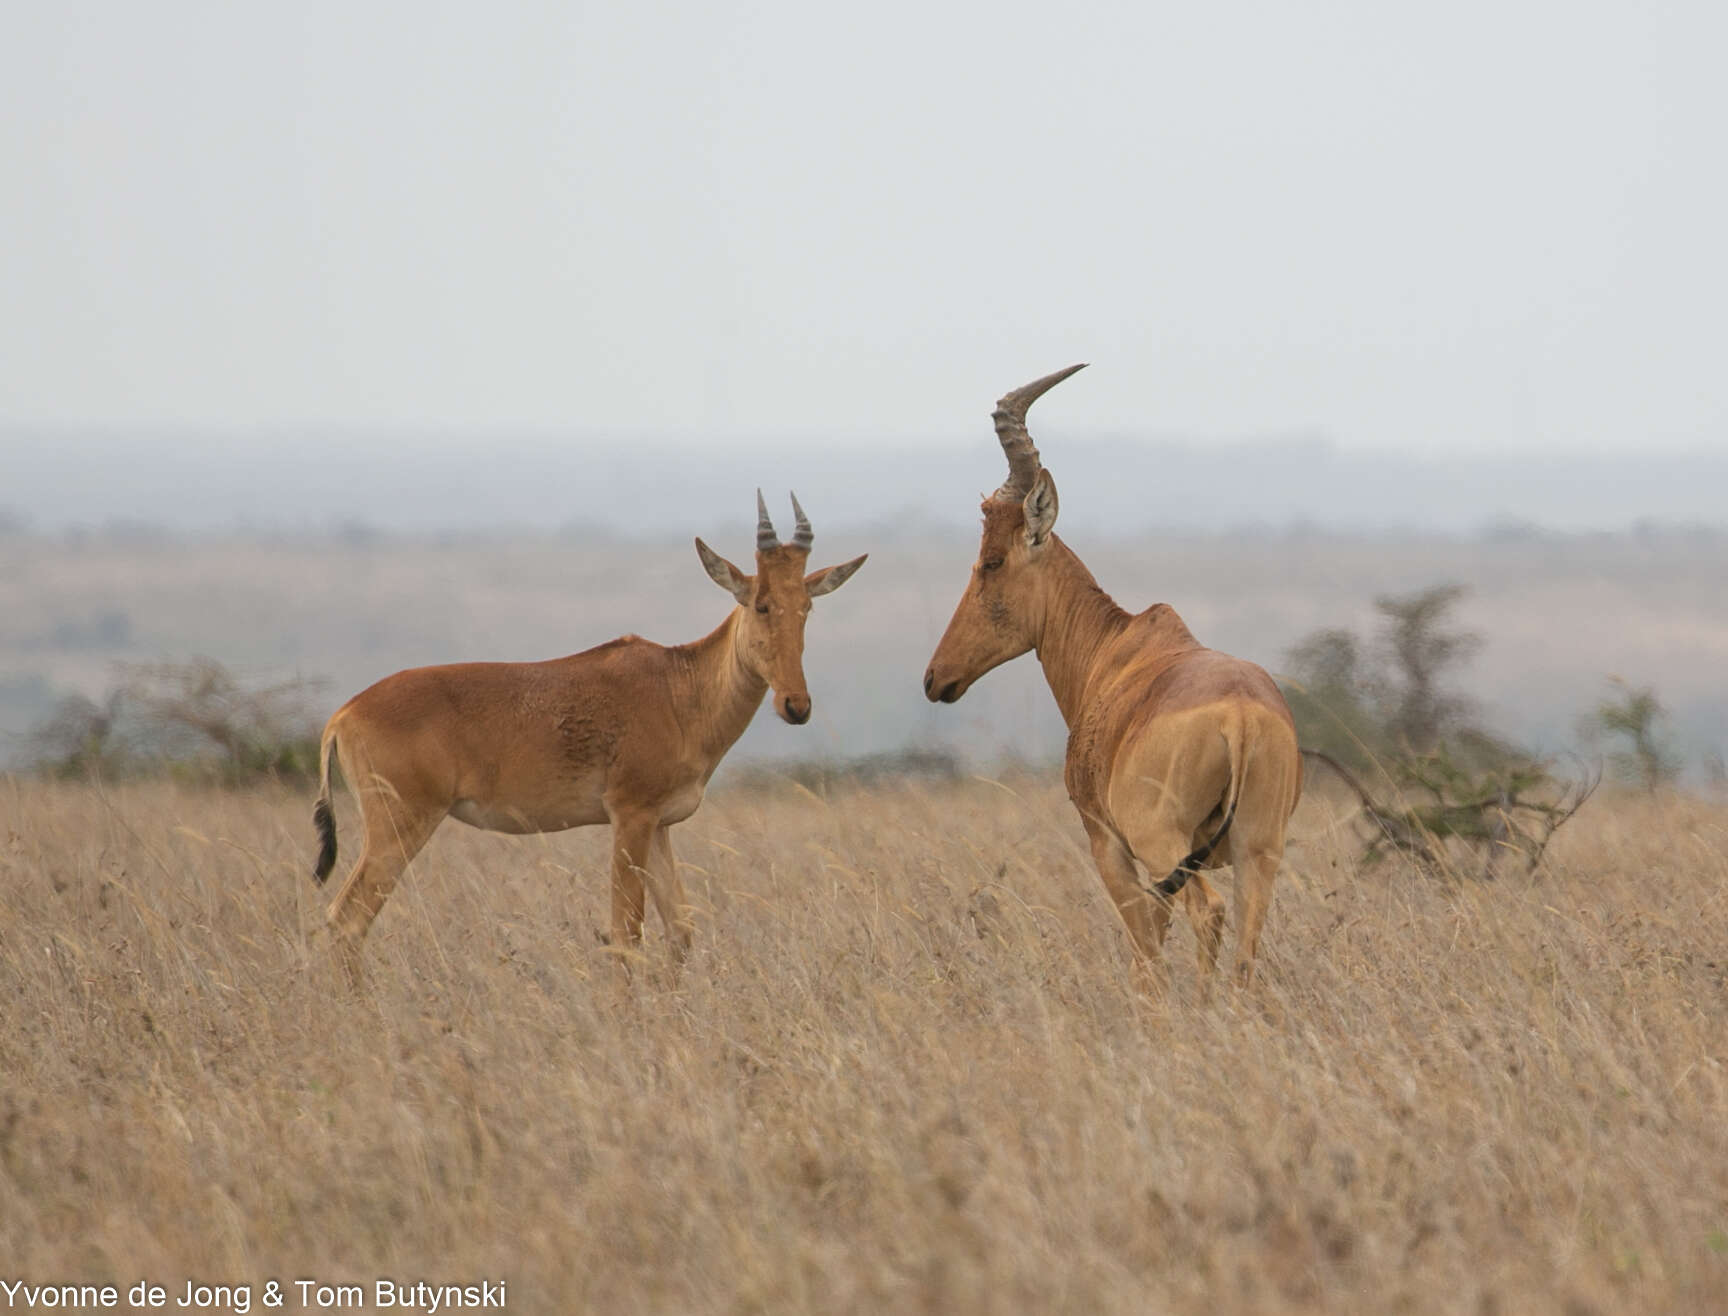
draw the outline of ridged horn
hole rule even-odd
[[[1001,500],[1019,502],[1029,492],[1041,466],[1040,457],[1025,424],[1026,414],[1032,403],[1054,386],[1084,368],[1087,363],[1079,363],[1043,377],[1008,393],[999,400],[992,414],[995,429],[1008,461],[1010,477],[993,496]]]
[[[809,550],[813,542],[813,531],[809,521],[797,499],[795,493],[791,493],[790,497],[796,520],[794,537],[791,542],[792,546]]]
[[[759,516],[757,532],[757,552],[767,552],[780,547],[780,542],[771,521],[760,488],[757,493]]]

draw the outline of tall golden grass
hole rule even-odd
[[[657,925],[627,989],[595,931],[608,922],[603,830],[518,840],[445,825],[374,928],[363,996],[340,991],[317,934],[324,897],[310,885],[310,800],[284,793],[218,794],[151,784],[112,789],[0,782],[0,1278],[43,1283],[329,1282],[507,1283],[509,1309],[527,1312],[1724,1311],[1728,1295],[1728,807],[1688,798],[1597,800],[1560,836],[1539,875],[1486,884],[1438,879],[1392,863],[1367,873],[1320,845],[1295,851],[1279,886],[1255,989],[1198,991],[1188,926],[1172,932],[1170,997],[1155,1005],[1134,994],[1125,942],[1059,787],[1041,781],[811,795],[719,793],[673,835],[700,920],[699,948],[678,984],[668,982]],[[343,814],[344,863],[357,834]]]

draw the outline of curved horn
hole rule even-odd
[[[1054,386],[1085,367],[1086,363],[1079,363],[1043,377],[1007,394],[999,400],[992,414],[995,429],[1009,463],[1009,478],[993,496],[998,499],[1018,502],[1028,493],[1041,465],[1039,455],[1025,424],[1026,413],[1033,402]]]
[[[790,497],[796,520],[795,533],[791,542],[792,546],[808,550],[813,542],[813,530],[794,493],[790,493]]]
[[[757,532],[757,552],[766,552],[780,547],[780,541],[771,522],[760,488],[757,493],[759,516]]]

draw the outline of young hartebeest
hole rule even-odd
[[[322,885],[338,853],[329,770],[336,754],[361,810],[365,835],[361,855],[328,909],[328,921],[344,970],[358,983],[362,940],[402,872],[447,815],[478,828],[522,835],[610,822],[613,831],[611,944],[631,948],[642,939],[645,884],[667,929],[675,962],[687,955],[694,932],[667,833],[695,811],[720,760],[742,734],[771,686],[778,716],[796,726],[810,719],[812,705],[801,664],[810,601],[837,589],[859,569],[868,555],[806,574],[813,530],[794,495],[796,527],[791,543],[780,544],[759,492],[756,573],[745,574],[698,538],[694,545],[707,574],[738,602],[714,632],[692,643],[669,648],[631,634],[569,657],[534,663],[468,663],[410,669],[387,677],[349,700],[331,717],[322,734],[320,790],[313,817],[321,841],[314,877]]]
[[[1036,398],[1083,367],[1077,364],[1007,394],[992,415],[1009,463],[1009,480],[984,502],[981,549],[969,583],[923,677],[931,701],[954,702],[986,671],[1035,649],[1068,728],[1065,783],[1084,824],[1098,870],[1129,931],[1141,965],[1156,978],[1173,897],[1182,892],[1196,929],[1203,977],[1216,969],[1225,905],[1198,870],[1231,862],[1236,870],[1237,977],[1248,981],[1302,777],[1293,718],[1273,679],[1257,665],[1202,647],[1172,608],[1162,603],[1131,616],[1106,594],[1076,554],[1052,533],[1058,510],[1057,489],[1026,429],[1025,413]],[[1154,876],[1167,874],[1149,888],[1138,878],[1136,859]]]

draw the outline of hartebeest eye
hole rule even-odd
[[[767,615],[769,611],[769,604],[765,601],[755,604],[755,611],[761,615]]]
[[[1004,565],[1004,558],[997,557],[982,561],[980,564],[980,569],[986,572],[998,570]]]

